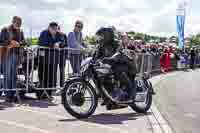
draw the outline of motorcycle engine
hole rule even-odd
[[[128,93],[126,92],[128,87],[128,82],[124,79],[122,79],[118,77],[115,76],[117,75],[110,75],[106,77],[107,78],[102,79],[102,83],[103,85],[110,95],[115,91],[119,91],[118,92],[120,91],[122,93]]]

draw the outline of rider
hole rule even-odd
[[[99,45],[97,50],[95,54],[95,58],[98,59],[103,59],[104,63],[109,62],[109,57],[112,57],[115,53],[119,51],[126,52],[127,52],[127,47],[123,47],[123,45],[120,46],[119,39],[118,35],[115,29],[115,28],[111,27],[113,28],[101,28],[101,29],[97,31],[96,35],[98,36],[100,45]],[[132,91],[134,87],[134,82],[131,82],[134,80],[136,71],[136,64],[135,59],[134,57],[132,61],[126,59],[128,58],[118,58],[118,57],[114,59],[114,61],[125,62],[130,66],[130,72],[128,72],[128,75],[131,80],[132,81],[129,81],[128,93],[131,94],[135,93]],[[105,105],[106,100],[103,100],[105,101],[101,104],[104,105]],[[131,95],[128,97],[130,98],[133,96]]]
[[[100,28],[96,33],[97,37],[98,35],[98,40],[100,44],[100,46],[99,44],[96,52],[94,56],[97,59],[103,59],[105,57],[110,57],[115,54],[120,45],[119,44],[117,33],[115,33],[115,28],[113,27],[111,28]]]

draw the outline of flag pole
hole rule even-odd
[[[179,5],[176,11],[176,22],[177,28],[178,40],[179,48],[183,50],[184,52],[186,51],[185,46],[184,32],[185,24],[185,15],[186,9],[185,11],[186,4],[185,2],[180,4]]]

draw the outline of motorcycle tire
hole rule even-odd
[[[97,107],[98,103],[98,95],[96,94],[96,90],[88,83],[87,83],[81,79],[75,79],[71,80],[65,84],[65,86],[62,91],[61,97],[62,99],[62,103],[66,111],[74,117],[78,119],[82,119],[89,118],[95,111]],[[93,105],[89,111],[85,113],[79,113],[73,110],[70,105],[66,99],[67,99],[67,95],[68,89],[70,89],[69,87],[73,84],[77,82],[78,83],[83,83],[89,87],[91,92],[92,93],[94,98]]]
[[[147,101],[146,106],[143,107],[139,106],[135,103],[131,104],[130,106],[135,112],[140,113],[146,113],[150,108],[152,104],[152,99],[153,101],[152,96],[153,95],[149,92],[147,95]]]

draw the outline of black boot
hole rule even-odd
[[[128,105],[119,105],[115,103],[111,102],[107,104],[106,107],[107,110],[113,110],[120,109],[128,107]]]
[[[128,95],[129,100],[133,100],[135,98],[136,92],[136,86],[135,79],[133,82],[133,79],[131,83],[130,81],[129,84],[128,91],[127,91],[129,95],[129,97]]]

